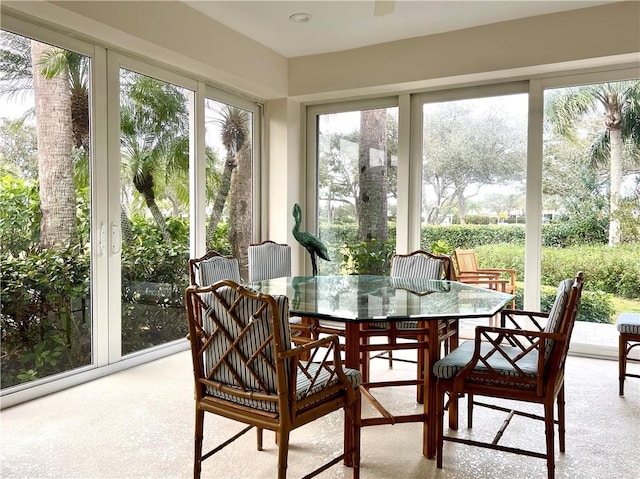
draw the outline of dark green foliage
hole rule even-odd
[[[91,363],[91,337],[89,233],[89,212],[88,201],[81,188],[78,192],[78,230],[83,243],[63,250],[43,250],[38,247],[39,224],[39,201],[37,188],[27,181],[11,176],[0,177],[0,276],[2,308],[0,312],[2,388],[8,387],[86,365]],[[131,218],[134,240],[129,244],[124,244],[122,254],[122,314],[123,354],[184,337],[187,331],[184,316],[183,293],[188,281],[187,270],[189,235],[189,225],[186,219],[166,218],[166,225],[172,240],[165,241],[157,225],[150,220]]]
[[[88,254],[81,247],[76,246],[60,251],[31,249],[30,253],[17,255],[5,252],[1,254],[2,267],[1,278],[2,287],[1,294],[2,312],[0,316],[0,325],[2,332],[2,388],[87,364],[91,362],[90,335],[89,287],[88,280],[89,265]]]
[[[138,218],[131,222],[135,240],[131,244],[123,245],[122,258],[122,353],[126,354],[186,336],[186,321],[184,307],[184,291],[188,285],[188,275],[187,266],[189,257],[188,244],[189,232],[188,221],[168,216],[166,220],[167,229],[171,234],[171,241],[167,242],[162,239],[162,234],[156,224]]]
[[[525,237],[525,225],[460,225],[438,226],[429,225],[422,229],[422,242],[423,248],[429,248],[435,241],[443,241],[450,245],[452,249],[461,248],[475,248],[483,245],[504,243],[524,245]],[[608,223],[606,221],[586,218],[582,220],[578,220],[561,223],[543,224],[542,229],[542,245],[561,247],[586,244],[607,244],[608,239],[607,232]]]
[[[601,323],[611,323],[614,312],[614,308],[609,294],[598,291],[589,291],[583,290],[581,301],[576,320],[579,321]],[[551,286],[542,286],[541,291],[541,311],[549,312],[555,299],[557,291],[557,287]],[[516,292],[516,309],[523,309],[523,290],[521,286]]]
[[[358,242],[343,246],[345,252],[342,257],[343,266],[348,274],[362,274],[389,275],[390,261],[395,249],[395,241],[382,242],[375,240],[367,242]]]

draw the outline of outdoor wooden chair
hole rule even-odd
[[[555,472],[554,439],[555,425],[558,425],[560,451],[565,452],[565,410],[564,381],[565,363],[583,285],[583,275],[580,271],[574,279],[567,279],[560,283],[555,301],[549,313],[504,310],[501,315],[501,327],[476,326],[474,341],[467,341],[435,364],[433,371],[437,379],[436,429],[437,467],[443,468],[443,442],[448,441],[546,459],[548,479],[553,479]],[[446,436],[443,432],[443,419],[445,407],[445,396],[448,392],[450,398],[449,407],[450,428],[457,429],[457,396],[468,395],[468,427],[472,428],[474,405],[482,406],[510,413],[491,443],[455,436]],[[545,424],[546,449],[544,453],[498,444],[513,415],[542,420]],[[544,405],[544,415],[541,416],[475,400],[476,395]],[[554,419],[554,405],[557,401],[558,418]]]
[[[365,382],[369,382],[369,360],[376,358],[386,358],[389,362],[389,368],[393,368],[393,361],[402,361],[417,363],[417,373],[416,380],[409,381],[417,384],[417,400],[422,404],[424,390],[423,386],[424,376],[424,349],[428,346],[425,341],[426,324],[413,320],[406,321],[370,323],[362,334],[366,344],[363,347],[362,369]],[[453,280],[453,267],[451,257],[444,255],[435,255],[423,250],[417,250],[407,254],[395,254],[391,259],[391,266],[390,273],[391,279],[401,286],[404,280],[407,289],[411,291],[411,280],[418,279],[425,280],[434,280],[434,291],[441,286],[440,280]],[[443,329],[444,336],[457,338],[457,322],[442,321],[438,326]],[[393,357],[393,350],[417,349],[417,360],[412,360]],[[383,338],[383,342],[369,343],[372,337]],[[370,358],[370,351],[382,351]],[[445,351],[449,350],[449,341],[445,341]],[[404,385],[408,381],[402,381],[395,385]]]
[[[474,249],[456,249],[454,253],[457,269],[456,280],[465,283],[488,289],[491,289],[515,295],[516,291],[516,287],[515,283],[517,271],[515,269],[501,268],[479,268],[478,266],[476,253]],[[511,306],[515,307],[515,298]]]
[[[257,450],[262,450],[262,429],[268,429],[276,432],[278,452],[278,479],[286,478],[290,432],[295,429],[339,409],[345,410],[344,448],[342,453],[305,477],[312,477],[343,460],[346,466],[353,466],[353,478],[359,478],[360,448],[361,401],[359,388],[361,378],[360,371],[342,368],[337,336],[330,336],[292,349],[288,324],[288,298],[255,293],[228,279],[206,287],[190,286],[186,291],[186,302],[195,384],[195,443],[194,478],[200,478],[202,462],[254,427],[258,430]],[[203,455],[203,432],[205,411],[248,425],[240,432]],[[303,354],[310,358],[306,361],[300,359]]]
[[[618,353],[619,371],[619,395],[624,397],[624,383],[626,377],[640,378],[640,375],[627,372],[627,362],[640,362],[640,360],[630,357],[631,350],[636,347],[640,347],[640,313],[626,312],[620,314],[617,319],[616,324],[619,334],[619,349]]]
[[[205,286],[213,284],[224,279],[229,279],[240,284],[241,281],[239,263],[236,258],[225,256],[215,251],[210,251],[200,258],[193,258],[189,260],[189,273],[191,285]]]

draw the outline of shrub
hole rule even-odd
[[[390,267],[390,261],[395,249],[395,242],[391,241],[383,242],[372,240],[373,241],[359,242],[343,246],[343,252],[342,261],[346,268],[348,274],[368,274],[387,275]]]
[[[576,319],[578,321],[602,323],[611,323],[614,310],[610,295],[599,291],[588,291],[583,289],[581,300]],[[555,299],[557,291],[557,287],[551,286],[542,286],[541,291],[541,304],[540,311],[549,312]],[[516,289],[516,309],[523,309],[523,288],[521,287]]]

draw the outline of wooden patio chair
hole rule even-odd
[[[454,252],[457,269],[457,280],[464,283],[472,284],[490,289],[494,289],[511,294],[515,294],[516,290],[515,282],[516,276],[516,270],[503,268],[478,268],[476,253],[474,249],[456,249]],[[504,276],[508,277],[505,280]]]
[[[262,450],[262,429],[276,431],[278,451],[278,479],[286,477],[290,433],[294,429],[339,409],[345,410],[344,449],[342,453],[305,477],[312,477],[342,460],[348,466],[353,466],[353,478],[359,478],[361,406],[360,390],[361,376],[359,371],[342,368],[337,336],[330,336],[295,348],[291,347],[288,323],[288,297],[256,294],[228,279],[206,287],[190,286],[186,291],[186,302],[195,384],[195,443],[194,478],[200,478],[202,462],[254,427],[258,430],[257,450]],[[203,455],[203,432],[205,411],[248,425],[240,432]],[[303,354],[308,355],[309,361],[300,360]]]
[[[564,379],[565,363],[583,285],[583,275],[580,271],[574,279],[567,279],[560,283],[555,301],[549,313],[503,310],[501,317],[502,328],[478,326],[475,331],[475,340],[466,342],[435,364],[433,372],[437,378],[436,432],[437,468],[443,468],[443,442],[448,441],[546,459],[548,479],[553,479],[555,472],[554,439],[555,425],[558,425],[560,451],[565,452],[565,412]],[[472,427],[474,404],[510,413],[491,443],[455,436],[446,436],[443,432],[443,420],[446,392],[452,398],[449,403],[450,428],[457,429],[457,396],[468,395],[468,428]],[[513,415],[542,420],[545,424],[546,449],[544,453],[498,444]],[[544,405],[543,416],[478,401],[475,396],[483,396]],[[554,405],[557,401],[558,418],[554,419]]]

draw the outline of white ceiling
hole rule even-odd
[[[552,0],[534,1],[525,0],[497,1],[480,0],[470,1],[446,0],[435,1],[399,0],[384,3],[393,5],[393,12],[383,16],[374,16],[376,0],[286,1],[265,0],[255,1],[236,0],[226,1],[183,0],[186,4],[217,21],[287,57],[292,57],[337,51],[397,40],[456,30],[504,21],[600,5],[611,1],[583,1],[579,0],[559,1]],[[289,20],[290,15],[301,12],[308,13],[313,18],[305,23],[294,23]]]

